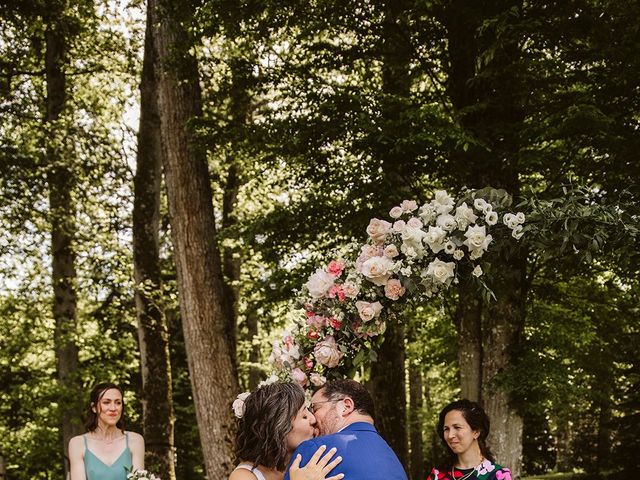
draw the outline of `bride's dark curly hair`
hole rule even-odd
[[[285,437],[292,430],[295,417],[306,401],[303,389],[299,385],[292,383],[273,383],[259,388],[250,394],[245,400],[245,411],[243,417],[238,420],[238,425],[235,446],[235,451],[238,461],[250,462],[255,465],[260,465],[280,471],[285,469],[288,459],[288,454]]]

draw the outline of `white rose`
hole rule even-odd
[[[484,250],[478,249],[480,250],[475,250],[471,251],[469,257],[471,260],[475,260],[483,256],[484,252]]]
[[[401,235],[403,242],[409,244],[418,250],[422,245],[422,241],[426,234],[421,228],[417,228],[413,227],[407,225],[407,226],[403,231]]]
[[[455,262],[444,262],[438,259],[436,259],[429,264],[427,270],[427,274],[434,280],[440,283],[444,284],[450,280],[454,276]]]
[[[375,243],[383,243],[386,237],[391,231],[391,223],[386,221],[374,218],[370,220],[370,222],[366,230],[368,235],[370,236]]]
[[[245,400],[250,396],[250,392],[244,392],[239,394],[232,404],[232,408],[236,417],[241,419],[244,415],[246,408],[245,404]]]
[[[459,261],[460,260],[464,257],[464,251],[459,249],[456,249],[453,253],[453,255],[454,259]]]
[[[470,224],[474,223],[477,219],[477,217],[472,209],[464,202],[459,206],[458,206],[455,212],[455,219],[460,229],[464,229]]]
[[[473,275],[476,277],[478,277],[482,275],[483,273],[482,269],[480,265],[477,265],[472,272],[472,276]]]
[[[471,252],[478,251],[482,252],[487,250],[488,246],[492,240],[492,236],[486,234],[486,226],[480,226],[474,225],[467,228],[467,230],[464,235],[467,238],[464,242]]]
[[[333,336],[328,334],[324,339],[316,344],[314,348],[314,356],[318,362],[330,368],[334,368],[338,365],[343,354],[339,349]]]
[[[371,258],[362,264],[362,274],[372,282],[377,285],[385,285],[391,273],[390,271],[394,265],[390,258],[377,256]]]
[[[431,249],[435,253],[440,252],[444,247],[444,241],[446,237],[446,233],[443,229],[439,227],[430,226],[424,237],[424,241]]]
[[[420,208],[419,215],[424,222],[429,223],[433,221],[436,217],[437,213],[434,205],[430,204],[425,204]]]
[[[335,277],[321,268],[318,268],[315,273],[310,276],[306,285],[307,288],[311,297],[316,299],[323,298],[328,290],[334,283]]]
[[[358,311],[359,316],[364,322],[368,322],[372,320],[378,316],[382,310],[382,305],[378,302],[373,302],[357,301],[355,304]]]
[[[394,258],[398,256],[399,252],[397,248],[394,244],[391,244],[386,246],[383,253],[385,257],[390,259]]]
[[[437,190],[435,193],[435,199],[433,200],[433,204],[437,213],[440,214],[445,214],[450,212],[454,207],[454,200],[448,195],[446,191],[442,190]]]
[[[453,231],[457,227],[457,223],[453,215],[447,214],[442,214],[437,217],[436,221],[436,225],[446,231]]]
[[[398,206],[394,207],[390,210],[389,214],[391,217],[396,219],[400,217],[404,212],[402,208]]]
[[[407,277],[411,276],[412,272],[412,268],[411,266],[407,266],[402,268],[401,267],[400,272],[401,274]]]
[[[518,212],[517,214],[516,212],[516,220],[521,224],[525,222],[525,216],[522,212]]]
[[[355,267],[358,272],[361,272],[362,266],[367,260],[371,258],[382,254],[382,249],[380,246],[368,245],[369,244],[362,246],[360,255],[356,260]]]
[[[498,216],[497,212],[493,211],[491,211],[485,216],[485,220],[487,224],[491,226],[496,224],[498,221]]]
[[[487,215],[494,210],[491,204],[490,203],[486,203],[482,209],[483,214]]]

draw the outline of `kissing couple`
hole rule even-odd
[[[398,458],[374,426],[374,405],[370,394],[361,384],[353,380],[342,379],[326,382],[312,397],[311,404],[307,405],[304,391],[298,384],[279,382],[263,385],[249,394],[240,395],[234,404],[234,410],[239,418],[235,449],[239,463],[228,480],[348,480],[408,480],[405,472]]]

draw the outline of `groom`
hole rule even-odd
[[[337,454],[343,458],[342,462],[333,469],[330,475],[343,473],[346,480],[408,480],[405,472],[397,457],[385,440],[380,436],[374,426],[374,407],[372,398],[366,389],[356,381],[345,379],[328,382],[312,396],[311,409],[315,416],[320,436],[302,443],[292,455],[293,460],[299,453],[302,457],[301,467],[305,465],[321,445],[326,445],[327,451],[333,447],[337,447]],[[288,469],[284,480],[289,480]]]

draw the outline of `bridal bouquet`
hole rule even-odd
[[[131,472],[127,474],[127,480],[160,480],[159,477],[143,469],[139,469]]]
[[[459,276],[466,276],[490,291],[482,279],[482,260],[494,242],[493,229],[501,229],[517,240],[523,235],[524,214],[505,211],[512,200],[503,190],[484,189],[470,194],[457,202],[443,190],[436,191],[432,200],[420,206],[414,201],[406,200],[390,210],[388,219],[372,219],[367,227],[368,241],[359,250],[355,259],[333,259],[312,274],[302,289],[299,304],[304,313],[294,330],[283,332],[281,340],[274,342],[269,361],[282,378],[290,378],[304,386],[310,383],[320,387],[335,369],[349,370],[358,366],[367,359],[376,360],[375,343],[408,300],[420,302],[425,301],[459,281]]]

